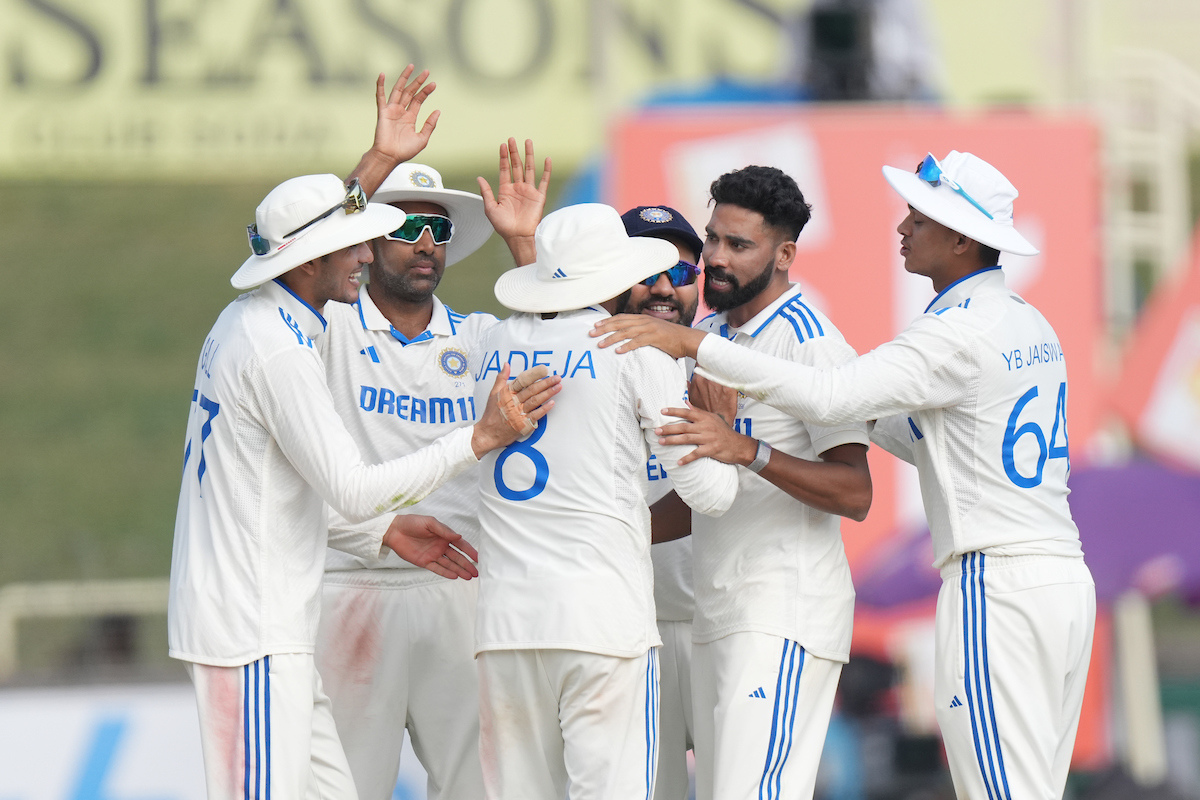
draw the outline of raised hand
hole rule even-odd
[[[645,346],[656,347],[674,358],[690,357],[695,358],[700,343],[707,334],[703,331],[641,314],[621,314],[598,321],[588,335],[594,337],[605,336],[598,345],[603,348],[619,345],[615,352],[623,353]]]
[[[706,456],[728,464],[745,465],[753,461],[757,451],[757,441],[735,431],[719,415],[690,406],[686,408],[670,408],[662,410],[665,415],[679,417],[682,421],[660,426],[654,430],[662,445],[696,445],[695,449],[683,456],[678,462],[681,466]]]
[[[536,180],[534,146],[532,140],[526,140],[524,161],[520,155],[515,138],[510,138],[500,145],[497,193],[493,194],[490,184],[482,177],[477,178],[488,219],[507,244],[518,265],[532,263],[536,258],[534,234],[543,214],[553,164],[549,157],[545,158],[540,182]]]
[[[410,63],[397,80],[390,93],[386,93],[384,73],[380,73],[376,81],[375,94],[377,110],[377,120],[373,144],[350,177],[357,177],[367,195],[371,196],[386,177],[398,164],[411,160],[425,148],[436,126],[440,114],[438,110],[432,111],[418,130],[417,123],[422,104],[436,88],[436,83],[425,83],[429,75],[428,70],[423,70],[410,81],[415,67]]]

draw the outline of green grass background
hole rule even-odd
[[[217,184],[6,181],[0,184],[0,273],[3,283],[3,320],[0,326],[0,585],[14,581],[166,576],[169,567],[185,427],[197,358],[205,336],[221,309],[237,295],[228,279],[248,253],[244,231],[259,201],[277,181]],[[503,314],[491,291],[496,277],[512,264],[502,240],[494,235],[480,251],[448,270],[438,295],[458,311],[484,310]],[[448,187],[475,191],[474,174],[490,174],[482,167],[475,173],[443,176]]]

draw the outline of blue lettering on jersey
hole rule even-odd
[[[734,419],[734,430],[739,433],[749,437],[753,437],[752,427],[753,417],[739,417]]]
[[[651,455],[646,463],[647,477],[649,481],[661,480],[666,478],[667,474],[663,466],[658,461],[655,455]]]
[[[220,344],[211,338],[207,338],[204,345],[201,356],[200,365],[201,369],[208,378],[211,379],[211,369],[216,357]]]
[[[1064,355],[1061,347],[1058,342],[1050,342],[1030,345],[1007,352],[1000,353],[1005,359],[1009,372],[1038,364],[1060,362],[1064,360]]]
[[[454,423],[458,421],[473,421],[477,418],[473,396],[417,398],[398,393],[386,387],[376,387],[361,385],[360,389],[359,406],[362,411],[396,416],[401,419],[417,422],[436,424]]]
[[[567,350],[560,365],[556,358],[550,359],[556,355],[554,351],[533,351],[529,353],[519,350],[513,350],[508,352],[507,361],[511,366],[511,376],[515,376],[525,370],[540,365],[550,367],[550,374],[569,378],[582,377],[580,373],[586,372],[593,381],[597,377],[592,350],[586,350],[577,356],[574,350]],[[506,362],[501,360],[499,351],[491,351],[484,357],[482,370],[474,376],[477,382],[483,382],[491,372],[499,373]]]

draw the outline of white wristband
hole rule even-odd
[[[755,459],[746,467],[753,472],[759,473],[766,467],[770,459],[772,449],[769,444],[762,440],[758,440],[758,446]]]

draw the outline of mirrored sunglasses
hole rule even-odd
[[[661,275],[666,275],[672,286],[677,287],[694,284],[701,271],[699,266],[686,261],[680,260],[666,271],[654,274],[641,282],[647,286],[653,286]]]
[[[990,220],[994,220],[993,215],[989,212],[977,201],[972,197],[953,180],[944,174],[938,161],[930,152],[918,166],[916,173],[920,178],[934,187],[944,184],[964,198],[985,215]]]
[[[282,238],[284,242],[320,221],[326,219],[339,209],[344,209],[347,215],[359,212],[365,209],[367,204],[367,198],[356,177],[347,188],[345,199],[321,214],[305,223],[299,227],[285,234]],[[247,233],[250,246],[253,253],[259,256],[267,255],[273,249],[268,239],[259,234],[256,223],[247,226]]]
[[[429,230],[435,245],[447,244],[453,238],[453,222],[445,216],[433,214],[408,214],[405,222],[401,227],[390,233],[384,234],[383,238],[387,240],[415,243],[420,239],[426,229]]]

